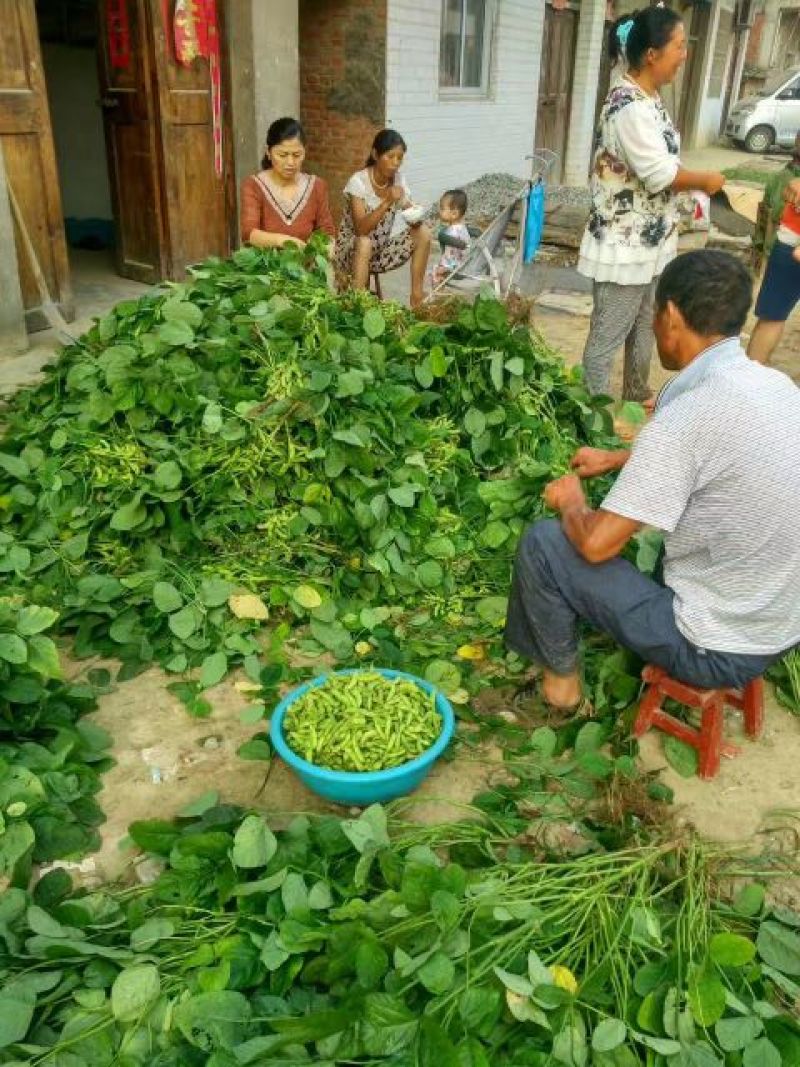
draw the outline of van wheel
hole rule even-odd
[[[774,132],[770,126],[762,125],[753,128],[746,136],[744,144],[745,148],[748,152],[757,154],[766,152],[770,148],[774,141]]]

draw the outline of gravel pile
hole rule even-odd
[[[559,185],[546,186],[546,200],[548,207],[567,206],[584,209],[588,212],[592,200],[588,188]]]
[[[489,173],[463,186],[468,198],[467,223],[477,225],[484,224],[500,213],[516,195],[524,183],[523,179],[507,173]],[[548,206],[573,206],[588,209],[590,201],[589,191],[585,188],[556,185],[546,185],[546,197]],[[432,216],[436,216],[436,204],[431,211]]]
[[[524,184],[524,180],[507,173],[495,173],[484,175],[462,187],[468,196],[468,208],[466,218],[467,224],[483,227],[503,210],[513,200]],[[438,211],[438,200],[432,207],[429,217],[436,218]]]

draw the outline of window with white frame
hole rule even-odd
[[[442,0],[439,82],[441,90],[454,92],[481,93],[487,90],[491,41],[492,17],[491,8],[492,0]]]

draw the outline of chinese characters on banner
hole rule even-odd
[[[131,62],[131,36],[127,0],[106,0],[106,20],[108,40],[108,50],[110,66],[114,69],[129,69]]]
[[[173,20],[173,33],[175,57],[179,63],[188,67],[198,58],[208,58],[210,72],[215,174],[221,178],[223,170],[221,99],[220,44],[216,4],[216,0],[175,0]]]

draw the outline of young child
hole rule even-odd
[[[760,362],[768,363],[783,334],[786,321],[800,299],[800,203],[797,190],[792,187],[800,184],[796,178],[783,189],[784,206],[780,218],[775,241],[770,254],[754,311],[757,321],[750,338],[747,355]]]
[[[463,264],[468,256],[470,241],[470,233],[464,221],[468,204],[466,193],[460,189],[447,190],[442,196],[439,205],[439,217],[441,223],[438,234],[438,238],[441,250],[441,257],[432,272],[433,285],[438,286],[449,275]]]

